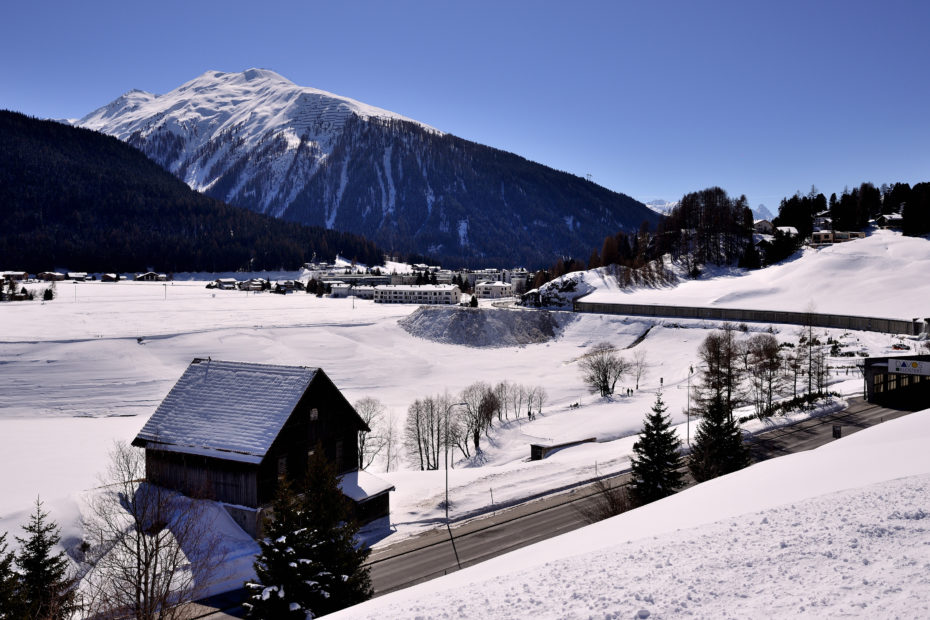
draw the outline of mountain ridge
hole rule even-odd
[[[446,263],[472,265],[494,262],[544,266],[563,256],[584,256],[608,234],[636,231],[644,220],[654,225],[660,217],[628,196],[500,150],[470,142],[398,114],[324,91],[297,85],[271,70],[251,69],[238,74],[209,71],[161,96],[135,90],[85,116],[76,124],[115,136],[138,148],[191,187],[223,201],[288,220],[361,234],[392,251],[431,254]]]

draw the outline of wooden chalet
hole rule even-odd
[[[271,504],[280,478],[301,479],[312,451],[319,445],[340,474],[343,493],[355,502],[357,517],[364,522],[388,515],[390,484],[358,469],[358,432],[370,430],[322,369],[223,361],[195,358],[132,443],[146,450],[146,479],[155,484],[222,502],[236,521],[250,534],[258,536],[262,511]]]

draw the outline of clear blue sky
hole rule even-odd
[[[775,210],[780,199],[815,184],[828,195],[863,182],[930,181],[930,1],[875,1],[601,2],[496,1],[284,2],[273,1],[49,2],[7,2],[0,25],[0,107],[40,117],[78,118],[134,88],[162,94],[208,70],[239,71],[252,67],[271,68],[299,85],[316,87],[397,112],[458,136],[516,153],[552,167],[591,177],[595,182],[642,200],[679,198],[683,193],[714,185]]]

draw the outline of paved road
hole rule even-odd
[[[595,489],[590,484],[452,526],[454,548],[447,528],[439,528],[374,551],[370,558],[371,577],[376,596],[432,579],[510,551],[585,526],[586,522],[579,512],[579,506],[591,503]],[[755,435],[748,441],[753,458],[757,461],[812,449],[833,441],[833,425],[839,425],[843,437],[876,424],[911,413],[880,407],[854,398],[846,410]],[[609,480],[612,485],[624,484],[628,478],[628,473]],[[229,609],[235,616],[215,614],[209,618],[240,617],[236,610]]]

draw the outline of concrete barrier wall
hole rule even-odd
[[[918,335],[922,332],[927,332],[930,323],[927,319],[919,320],[906,320],[831,314],[725,308],[616,303],[586,302],[581,298],[574,301],[573,308],[575,312],[678,318],[703,319],[737,322],[758,322],[805,325],[812,321],[814,327],[833,328],[896,334]]]

